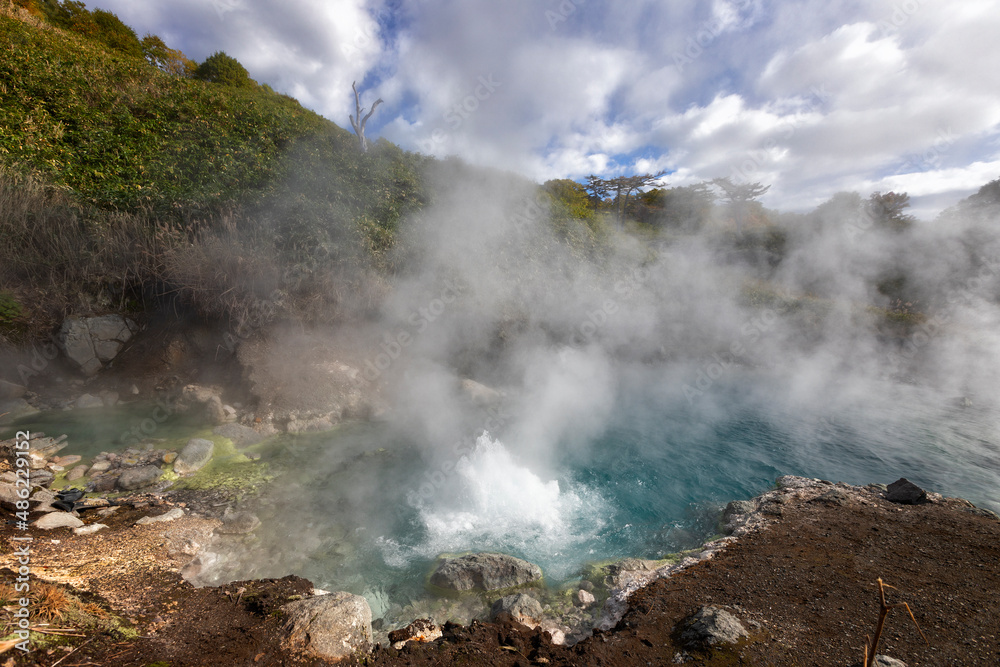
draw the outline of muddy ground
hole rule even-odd
[[[409,644],[400,651],[378,646],[371,654],[348,662],[357,665],[650,665],[677,664],[730,665],[850,665],[861,661],[865,637],[874,632],[879,610],[877,578],[896,588],[888,590],[888,602],[907,602],[928,643],[924,641],[902,606],[890,612],[878,651],[914,665],[999,665],[1000,653],[1000,520],[977,514],[963,502],[899,506],[874,495],[863,504],[852,498],[842,501],[789,502],[773,511],[775,522],[763,531],[745,536],[717,556],[636,592],[620,625],[569,648],[550,644],[545,633],[512,624],[474,623],[469,627],[447,626],[443,638],[428,645]],[[29,665],[58,666],[319,665],[288,654],[282,647],[281,603],[308,592],[312,584],[298,577],[197,589],[184,582],[178,574],[186,539],[194,539],[211,519],[189,515],[181,524],[132,525],[141,514],[166,511],[166,507],[119,512],[108,531],[81,537],[59,528],[37,541],[33,555],[36,577],[56,581],[121,620],[122,629],[92,628],[45,636],[51,642],[26,656],[13,649],[0,656],[2,667]],[[683,645],[677,624],[704,604],[726,607],[744,623],[751,636],[734,646],[706,652]],[[5,522],[0,537],[6,546],[17,532]],[[70,625],[55,618],[51,627],[69,631]]]

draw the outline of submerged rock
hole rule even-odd
[[[441,588],[459,591],[466,591],[475,589],[488,591],[515,587],[537,581],[542,578],[542,570],[536,565],[512,556],[496,553],[477,553],[443,560],[431,576],[430,583]]]
[[[211,460],[214,450],[214,443],[208,440],[197,438],[192,438],[185,446],[177,456],[173,464],[174,472],[182,475],[191,473],[200,469]]]
[[[360,651],[366,652],[370,649],[372,640],[372,617],[370,608],[365,598],[345,592],[336,592],[331,594],[291,602],[282,607],[287,619],[285,626],[288,635],[283,642],[287,648],[310,657],[336,662]]]
[[[262,441],[264,437],[251,428],[240,424],[232,423],[227,423],[214,428],[213,433],[228,438],[233,441],[234,445],[238,448],[248,447]]]

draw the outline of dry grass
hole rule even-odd
[[[70,609],[77,601],[66,594],[63,589],[55,585],[36,581],[31,586],[30,598],[33,604],[33,611],[35,616],[49,622],[57,620],[62,621]]]

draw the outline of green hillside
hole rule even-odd
[[[331,280],[360,279],[368,270],[385,275],[400,218],[427,200],[419,174],[426,159],[381,141],[363,155],[353,135],[291,99],[251,80],[236,61],[218,53],[199,67],[152,35],[139,39],[111,13],[88,12],[80,3],[22,1],[0,5],[0,278],[7,299],[22,302],[21,317],[38,321],[46,311],[56,314],[81,295],[96,306],[147,309],[169,294],[211,317],[240,318],[267,294],[286,286],[281,277],[296,273],[295,291],[304,297],[327,288]],[[242,71],[242,78],[225,76],[219,60]],[[248,267],[257,272],[251,285],[244,276]]]

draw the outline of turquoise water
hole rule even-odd
[[[216,580],[299,573],[324,588],[349,590],[367,596],[377,617],[426,596],[423,583],[438,554],[493,550],[523,557],[542,566],[550,586],[575,577],[584,563],[627,556],[654,557],[696,545],[715,532],[718,513],[729,500],[748,498],[769,488],[780,474],[794,474],[852,483],[889,482],[904,476],[931,491],[966,497],[979,505],[1000,511],[1000,451],[995,410],[940,398],[934,392],[910,386],[884,385],[860,399],[795,402],[779,382],[749,375],[718,386],[701,401],[690,403],[674,389],[658,391],[643,387],[621,393],[613,419],[601,433],[586,441],[554,443],[544,467],[527,462],[540,457],[520,455],[509,433],[470,435],[469,454],[455,460],[408,440],[404,433],[383,424],[355,427],[293,443],[275,457],[299,457],[261,505],[263,525],[250,549],[243,543],[224,556]],[[455,463],[443,474],[442,460]]]
[[[155,403],[137,402],[123,404],[110,408],[100,408],[48,411],[22,417],[0,428],[0,439],[12,437],[17,430],[29,430],[33,433],[42,433],[54,437],[65,434],[65,448],[58,453],[62,455],[79,454],[85,461],[104,451],[120,451],[144,438],[169,439],[184,437],[204,424],[198,424],[199,417],[175,412],[167,413]]]
[[[620,388],[610,422],[589,437],[552,442],[547,452],[523,451],[515,432],[469,433],[463,456],[436,444],[415,441],[403,426],[384,424],[349,425],[328,433],[264,443],[257,449],[280,475],[253,507],[264,523],[251,538],[229,538],[213,547],[218,556],[201,583],[300,574],[325,589],[348,590],[368,597],[376,617],[402,618],[428,597],[423,582],[439,554],[489,550],[514,554],[541,565],[551,586],[575,577],[585,563],[631,556],[653,558],[696,545],[715,532],[718,513],[729,500],[749,498],[769,488],[780,474],[795,474],[857,484],[888,483],[904,476],[928,490],[967,498],[978,505],[1000,512],[1000,420],[995,409],[964,397],[942,397],[930,388],[872,382],[857,390],[834,391],[810,398],[799,397],[780,379],[749,371],[732,374],[695,400],[686,399],[676,384],[645,379]],[[88,455],[121,447],[121,434],[150,416],[152,405],[131,405],[109,410],[58,412],[25,419],[21,425],[53,435],[68,433],[71,446],[62,452]],[[194,427],[188,418],[177,416],[157,426],[152,438],[182,437]]]

